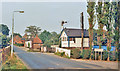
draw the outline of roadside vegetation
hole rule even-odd
[[[89,49],[83,50],[83,53],[81,53],[81,50],[76,48],[72,50],[71,53],[71,58],[78,59],[90,59],[90,55],[92,52],[91,59],[94,60],[95,60],[95,52],[93,50],[91,53]],[[109,60],[112,61],[118,61],[119,60],[118,55],[119,54],[120,54],[120,52],[118,53],[119,52],[114,51],[110,51],[109,56],[110,54],[110,56]],[[108,52],[106,51],[104,51],[102,57],[103,57],[102,60],[107,61],[108,57]],[[101,59],[101,55],[98,53],[96,53],[96,60],[100,60]]]
[[[66,58],[70,59],[70,57],[66,55],[65,56],[65,52],[57,52],[53,54]]]
[[[104,1],[106,2],[99,0],[96,2],[92,2],[89,0],[87,2],[88,5],[87,6],[87,12],[89,15],[88,21],[89,23],[89,34],[90,40],[89,38],[90,50],[89,48],[90,54],[90,59],[91,59],[93,54],[92,51],[93,53],[92,49],[93,47],[92,43],[95,43],[94,38],[94,27],[96,23],[97,20],[98,25],[98,29],[96,31],[97,35],[96,33],[96,36],[98,39],[96,43],[96,45],[99,45],[99,49],[101,49],[101,47],[104,43],[107,47],[107,51],[103,52],[105,54],[104,57],[105,61],[107,57],[108,62],[110,60],[114,60],[116,59],[111,59],[112,57],[115,58],[116,54],[118,58],[118,50],[120,46],[119,41],[119,36],[120,38],[119,31],[120,28],[119,24],[120,20],[119,22],[118,19],[120,15],[120,14],[118,14],[119,9],[119,5],[118,5],[120,2],[113,2],[115,1],[110,2],[109,0]],[[111,49],[111,45],[113,44],[115,46],[116,50],[112,52],[110,51]],[[104,32],[104,29],[102,28],[106,27],[106,33],[102,33]],[[115,56],[114,57],[112,56],[113,54],[113,52]],[[103,35],[105,35],[105,38],[103,38]],[[107,41],[105,44],[104,41]]]
[[[2,71],[9,69],[15,69],[17,70],[16,71],[18,70],[16,69],[23,69],[25,69],[21,71],[28,71],[26,66],[21,62],[23,61],[20,61],[14,54],[12,58],[10,56],[9,59],[3,64]],[[14,71],[15,71],[15,70],[14,70]]]

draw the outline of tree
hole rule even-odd
[[[39,37],[42,41],[44,44],[44,46],[51,47],[51,45],[58,45],[59,43],[59,35],[55,32],[51,32],[51,33],[48,31],[44,30],[39,36]]]
[[[113,14],[114,24],[114,29],[115,27],[114,31],[115,35],[114,33],[114,38],[116,49],[116,51],[118,51],[119,45],[119,36],[120,38],[119,33],[119,27],[118,16],[119,16],[118,12],[119,14],[118,9],[119,9],[118,2],[112,2],[113,8],[112,12],[113,10],[112,14],[113,12],[112,16]]]
[[[30,33],[32,36],[36,36],[41,30],[40,27],[34,26],[28,26],[26,30],[25,31],[26,33]]]
[[[50,39],[51,35],[51,33],[45,30],[39,35],[39,37],[42,41],[44,44],[45,41]]]
[[[87,4],[88,2],[87,10],[88,15],[89,14],[88,22],[89,20],[89,38],[90,50],[92,53],[92,49],[93,37],[93,28],[95,24],[95,14],[94,16],[95,10],[95,2],[90,2],[92,1],[88,0]],[[90,58],[91,60],[91,56],[90,54]]]
[[[104,21],[107,31],[107,49],[108,53],[110,51],[111,47],[111,43],[112,33],[112,6],[110,2],[109,1],[110,0],[105,1],[107,2],[104,2],[104,8],[103,6],[104,10]],[[108,54],[108,59],[107,59],[109,62],[109,53]]]
[[[97,20],[98,24],[98,29],[97,34],[98,38],[97,42],[98,41],[99,48],[101,49],[101,47],[103,39],[103,29],[104,25],[103,20],[103,6],[102,8],[103,2],[99,0],[98,3],[97,7],[96,5],[97,9],[96,7]]]
[[[19,33],[14,33],[13,36],[16,36],[17,35],[22,38],[21,34]],[[11,36],[12,38],[12,35]]]
[[[7,26],[8,25],[0,24],[0,44],[2,48],[7,46],[7,42],[8,44],[7,39],[7,35],[9,35],[9,31],[10,31]]]
[[[9,31],[10,31],[8,27],[6,26],[8,25],[0,24],[0,33],[1,31],[3,35],[9,35]]]

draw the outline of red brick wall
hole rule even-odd
[[[33,49],[37,49],[41,48],[40,44],[33,44]]]

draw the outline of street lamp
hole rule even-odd
[[[24,13],[24,11],[13,11],[12,22],[12,39],[11,52],[11,58],[13,55],[13,40],[14,28],[14,14],[15,12]]]

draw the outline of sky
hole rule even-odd
[[[15,15],[15,20],[14,25],[15,23],[14,29],[15,27],[14,31],[17,33],[21,33],[19,34],[24,35],[25,32],[24,32],[27,26],[34,25],[39,27],[43,30],[41,31],[46,30],[52,32],[54,31],[58,33],[60,33],[61,29],[61,21],[64,20],[68,22],[68,23],[64,25],[64,27],[75,28],[80,28],[80,13],[83,12],[84,14],[84,22],[85,26],[84,28],[88,29],[89,25],[88,20],[87,7],[87,3],[86,1],[76,2],[68,2],[70,1],[64,2],[23,2],[25,1],[21,2],[10,2],[6,0],[3,0],[2,4],[2,6],[0,2],[0,11],[1,9],[0,13],[1,17],[0,18],[0,23],[6,24],[9,27],[10,31],[10,35],[12,31],[11,32],[12,24],[12,17],[13,11],[15,11],[24,10],[24,14],[21,14],[16,12]],[[97,28],[97,25],[94,27]]]

